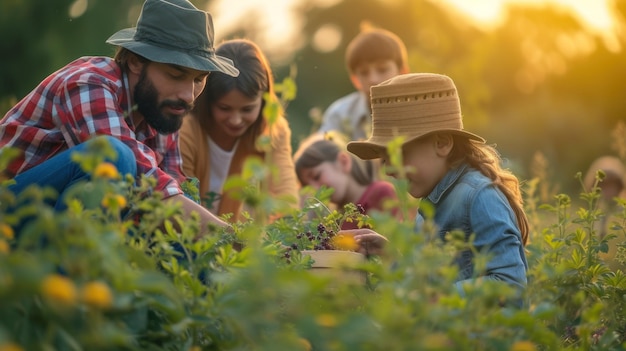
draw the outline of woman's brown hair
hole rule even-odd
[[[259,47],[252,41],[245,39],[233,39],[222,43],[216,49],[216,54],[232,60],[235,67],[239,69],[240,73],[238,77],[234,77],[218,72],[211,72],[207,79],[203,93],[197,98],[194,116],[198,119],[203,129],[208,132],[212,127],[213,119],[210,113],[210,106],[230,91],[237,90],[251,98],[255,98],[261,93],[267,93],[271,99],[277,99],[273,87],[274,82],[271,68],[265,56]],[[264,108],[267,102],[264,96],[259,116],[242,137],[242,142],[250,143],[249,147],[254,147],[257,137],[261,135],[267,127],[267,116],[263,116]],[[280,111],[281,117],[284,111]]]

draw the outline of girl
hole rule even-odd
[[[491,257],[483,272],[475,272],[473,252],[468,249],[454,258],[459,270],[456,286],[462,294],[463,281],[478,277],[505,282],[521,288],[526,285],[527,262],[524,249],[528,236],[528,222],[523,209],[518,179],[511,173],[501,168],[499,155],[494,148],[485,144],[483,138],[463,129],[459,98],[453,81],[447,76],[426,73],[401,75],[388,80],[372,88],[373,126],[372,136],[366,141],[348,143],[348,150],[363,159],[382,158],[384,164],[389,162],[387,144],[398,137],[404,138],[402,149],[403,165],[410,195],[432,204],[439,238],[444,241],[446,233],[459,230],[463,232],[467,241],[475,233],[473,244],[478,252],[485,252]],[[345,234],[351,234],[361,246],[360,250],[367,254],[378,254],[386,242],[385,237],[369,229],[358,229]],[[416,219],[416,229],[420,232],[424,219],[419,212]]]
[[[223,185],[229,176],[240,174],[245,160],[253,156],[265,159],[265,153],[254,144],[260,136],[269,136],[271,141],[270,163],[277,171],[277,176],[263,180],[268,182],[270,192],[274,197],[287,199],[292,207],[296,209],[299,188],[296,178],[292,156],[291,141],[291,130],[281,111],[278,119],[270,125],[263,111],[265,104],[264,93],[275,98],[272,72],[264,55],[257,45],[249,40],[238,39],[224,42],[216,48],[216,53],[224,57],[231,59],[240,72],[238,78],[218,73],[209,75],[203,92],[198,99],[190,117],[184,120],[180,133],[180,147],[183,160],[183,170],[187,176],[198,178],[201,201],[210,211],[218,215],[233,213],[229,220],[233,222],[241,219],[242,202],[230,192],[223,191]]]
[[[319,134],[315,134],[301,146],[295,156],[295,165],[296,173],[302,186],[310,185],[315,188],[323,186],[334,189],[330,201],[339,208],[343,208],[347,203],[355,203],[366,214],[373,210],[385,210],[384,204],[386,200],[395,199],[395,189],[391,183],[374,179],[375,169],[372,161],[367,161],[356,158],[345,150],[345,144],[340,141],[337,136],[319,138]],[[345,221],[342,225],[342,229],[357,229],[357,223]]]

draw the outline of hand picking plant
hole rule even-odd
[[[284,244],[295,250],[347,250],[352,251],[356,249],[354,241],[350,238],[341,234],[342,225],[346,222],[355,223],[356,221],[358,227],[367,227],[371,225],[371,220],[365,213],[361,205],[350,203],[346,204],[342,209],[336,209],[330,210],[327,204],[326,204],[317,197],[309,197],[301,213],[302,216],[306,216],[307,221],[300,226],[300,230],[295,236],[286,237],[282,240]],[[323,193],[324,189],[317,193],[319,195]],[[327,195],[320,195],[324,197]]]

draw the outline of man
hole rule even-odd
[[[18,193],[31,184],[54,187],[60,195],[55,206],[63,209],[63,194],[75,181],[90,177],[71,161],[71,153],[85,148],[96,135],[104,135],[118,153],[118,158],[114,161],[120,173],[156,177],[156,190],[163,193],[164,201],[180,203],[186,216],[196,211],[200,216],[202,228],[207,229],[210,222],[223,226],[227,224],[184,195],[180,183],[184,180],[178,146],[178,132],[183,118],[191,109],[194,101],[204,88],[206,78],[211,71],[218,71],[234,76],[240,74],[230,60],[215,55],[213,45],[214,34],[211,14],[198,9],[187,0],[146,0],[135,27],[121,30],[110,37],[106,42],[118,46],[114,59],[107,57],[82,57],[51,74],[6,114],[0,122],[0,147],[12,147],[23,151],[4,171],[3,177],[16,180],[10,189]]]

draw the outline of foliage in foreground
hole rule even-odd
[[[48,189],[32,188],[17,197],[7,189],[7,181],[0,186],[0,350],[12,350],[381,350],[621,350],[626,339],[626,276],[623,272],[626,201],[617,199],[615,212],[605,213],[598,208],[599,188],[582,194],[580,207],[565,195],[558,195],[552,204],[537,204],[533,199],[538,180],[528,182],[528,212],[534,225],[528,250],[529,282],[522,309],[503,303],[516,292],[489,281],[466,286],[466,296],[460,296],[452,286],[456,271],[449,263],[455,252],[465,246],[453,238],[445,246],[429,240],[433,232],[414,233],[410,219],[404,224],[382,213],[359,219],[390,237],[389,256],[371,258],[361,268],[367,275],[367,285],[345,284],[340,280],[315,276],[309,270],[311,259],[293,249],[289,261],[284,259],[285,245],[296,235],[346,219],[338,211],[326,209],[328,193],[316,193],[320,201],[271,223],[261,216],[236,224],[232,233],[216,229],[214,235],[195,240],[200,228],[196,220],[181,220],[179,208],[163,206],[157,192],[148,196],[151,182],[146,179],[138,190],[103,162],[107,147],[100,147],[97,153],[76,156],[82,167],[93,174],[93,181],[77,184],[65,200],[69,208],[57,213],[44,200],[57,196]],[[281,203],[251,185],[243,193],[257,214],[272,213]],[[256,173],[269,171],[260,163],[252,161],[237,184],[253,184]],[[597,226],[603,216],[610,216],[608,234],[600,238]],[[17,233],[12,228],[26,216],[33,219]],[[402,195],[399,200],[404,208],[419,205]],[[1,150],[0,167],[11,156],[9,150]],[[479,267],[488,257],[477,256]],[[405,184],[397,182],[399,193]],[[174,214],[175,221],[164,220]]]

